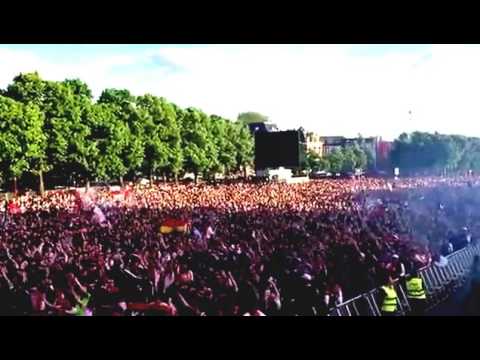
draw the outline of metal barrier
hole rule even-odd
[[[434,264],[420,270],[419,275],[423,280],[424,286],[427,296],[427,310],[436,306],[446,300],[461,287],[465,284],[475,255],[480,255],[480,244],[474,246],[470,245],[447,256],[448,264],[444,267],[440,267]],[[379,290],[381,289],[377,288],[358,296],[338,305],[329,311],[328,316],[381,316],[381,304],[377,303]],[[406,315],[412,310],[406,294],[406,290],[402,282],[398,281],[394,285],[397,292],[398,300],[398,311],[400,315]]]

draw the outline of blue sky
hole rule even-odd
[[[294,128],[299,126],[326,135],[378,135],[391,139],[403,131],[423,130],[480,136],[480,126],[476,125],[480,116],[478,97],[480,84],[480,47],[475,45],[201,45],[0,45],[0,87],[5,88],[17,73],[37,70],[44,79],[59,80],[67,78],[80,78],[90,86],[96,97],[107,87],[127,88],[137,95],[148,93],[165,97],[181,106],[193,106],[212,114],[217,114],[233,119],[242,111],[258,111],[267,115],[283,129]]]

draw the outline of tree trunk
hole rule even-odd
[[[124,183],[123,176],[120,176],[119,178],[120,182],[120,186],[123,188],[124,187]]]
[[[167,182],[167,177],[165,172],[163,172],[162,176],[164,184],[165,183]]]
[[[15,195],[18,193],[17,178],[18,177],[14,177],[13,180],[13,191]]]
[[[90,187],[90,181],[88,178],[86,181],[86,190],[88,191]]]
[[[153,173],[154,172],[150,171],[150,186],[153,186]]]
[[[44,196],[45,192],[44,180],[43,176],[43,172],[41,170],[39,173],[39,187],[40,195],[43,196]]]
[[[174,173],[175,183],[176,184],[178,185],[178,174],[176,173]]]
[[[194,182],[196,185],[198,180],[198,176],[197,172],[194,172]]]
[[[243,169],[243,173],[244,179],[247,179],[247,168],[244,164]]]

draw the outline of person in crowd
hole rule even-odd
[[[424,285],[423,280],[419,274],[418,269],[414,269],[405,279],[406,294],[411,308],[411,315],[416,316],[423,315],[426,309],[427,303],[427,297]]]
[[[466,310],[467,314],[476,316],[480,316],[480,256],[476,255],[474,258],[468,281],[469,283],[467,287],[468,291],[466,302]]]
[[[381,312],[382,316],[398,316],[398,296],[394,285],[394,281],[391,275],[387,275],[385,283],[380,288],[380,296]]]

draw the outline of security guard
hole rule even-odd
[[[381,287],[383,298],[381,309],[382,316],[396,316],[398,307],[398,298],[397,293],[395,289],[393,280],[391,276],[388,276],[388,280],[385,285]]]
[[[416,268],[406,279],[407,298],[410,304],[412,310],[410,315],[417,316],[421,315],[425,312],[426,306],[426,293],[423,285],[423,281],[419,274]]]

